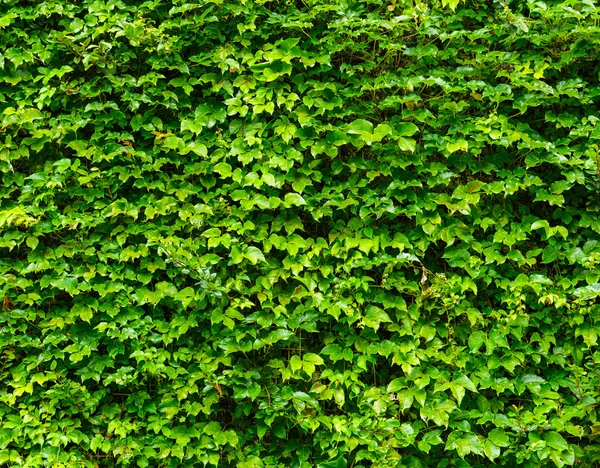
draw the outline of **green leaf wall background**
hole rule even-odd
[[[600,7],[593,1],[374,0],[144,1],[0,1],[0,328],[0,462],[3,466],[274,467],[530,467],[599,464],[600,332],[600,116]]]

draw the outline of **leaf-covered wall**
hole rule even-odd
[[[597,348],[600,325],[600,116],[600,8],[594,1],[380,0],[47,1],[1,1],[0,6],[0,320],[0,465],[31,467],[363,467],[599,466],[600,353]]]

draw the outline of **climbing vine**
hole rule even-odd
[[[600,9],[594,1],[372,0],[191,1],[61,0],[30,2],[0,1],[0,436],[0,465],[29,467],[194,466],[359,468],[380,467],[598,466],[600,287],[599,79]]]

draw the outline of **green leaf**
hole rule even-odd
[[[307,204],[304,198],[300,195],[296,193],[291,192],[286,194],[284,200],[284,204],[286,207],[295,206],[300,206],[305,205]]]
[[[301,358],[297,355],[295,355],[291,357],[290,362],[290,366],[293,372],[301,369],[302,367],[302,362]]]
[[[442,0],[442,6],[445,7],[450,7],[452,11],[455,11],[458,5],[461,0]]]
[[[309,362],[315,365],[320,365],[324,364],[324,360],[318,355],[313,353],[305,353],[303,357],[303,361]]]
[[[340,457],[334,460],[317,464],[318,468],[347,468],[348,465],[346,459],[342,456],[340,456]]]
[[[77,290],[79,283],[77,279],[78,278],[67,277],[58,279],[55,283],[56,287],[69,293],[69,294],[74,295],[77,293],[78,289]]]
[[[547,445],[557,450],[564,451],[569,450],[569,446],[566,440],[558,432],[552,431],[547,433],[545,439]]]
[[[232,167],[231,165],[227,163],[222,162],[215,165],[214,170],[216,172],[222,177],[220,178],[225,178],[231,176],[232,172]]]
[[[484,332],[480,331],[475,332],[470,334],[468,338],[468,344],[471,352],[478,352],[481,346],[487,342],[487,338]]]
[[[430,325],[424,325],[419,332],[419,336],[423,337],[426,341],[430,341],[435,338],[436,334],[436,328]]]
[[[359,244],[358,249],[368,254],[371,249],[373,246],[373,240],[369,239],[364,239],[364,238],[359,240]]]
[[[600,283],[592,283],[594,284],[574,289],[573,295],[583,300],[588,300],[593,299],[600,296]]]
[[[538,220],[531,225],[531,230],[535,230],[541,228],[545,230],[547,237],[550,231],[550,226],[547,220]]]
[[[545,383],[546,381],[542,377],[532,374],[526,374],[528,375],[524,375],[521,379],[522,382],[526,384],[531,383]]]
[[[453,141],[449,141],[446,146],[446,149],[451,153],[453,153],[459,151],[468,151],[469,146],[467,141],[462,139],[458,139]]]
[[[26,244],[31,250],[35,250],[39,243],[39,241],[37,237],[33,236],[28,236],[26,239]]]
[[[267,261],[266,260],[263,253],[256,247],[251,246],[249,247],[248,247],[244,253],[244,257],[251,261],[252,263],[256,265],[259,261],[263,262]]]
[[[506,447],[510,446],[510,441],[508,436],[503,429],[497,428],[491,430],[488,435],[488,439],[494,444],[499,447]]]
[[[414,152],[416,148],[416,142],[413,138],[408,138],[400,137],[398,140],[398,145],[401,150],[407,152]]]
[[[401,389],[397,395],[397,399],[399,404],[402,411],[409,409],[412,405],[415,397],[415,392],[411,389]]]
[[[459,374],[458,377],[455,377],[452,382],[454,384],[459,385],[467,389],[472,392],[477,392],[477,388],[473,382],[469,378],[469,377],[463,374]]]
[[[203,433],[210,436],[221,432],[222,430],[219,422],[215,421],[211,421],[213,422],[209,422],[205,427],[204,426]]]
[[[79,315],[82,320],[86,322],[90,323],[91,319],[93,316],[93,310],[89,308],[84,308],[80,311]]]
[[[339,130],[336,129],[331,131],[327,133],[326,139],[327,143],[332,144],[330,145],[340,146],[345,144],[349,142],[349,140],[345,133],[344,133]]]
[[[321,350],[320,354],[327,356],[329,356],[332,361],[335,362],[339,360],[343,359],[341,346],[337,344],[330,344],[326,346]]]
[[[396,378],[389,383],[386,389],[387,393],[395,393],[399,391],[407,386],[406,381],[405,379],[401,378]]]
[[[557,250],[553,247],[549,245],[544,248],[542,255],[542,263],[545,264],[550,263],[554,261],[558,258],[559,254],[558,250]]]
[[[366,326],[378,330],[381,322],[391,322],[389,315],[381,309],[377,307],[371,305],[366,308],[366,313],[363,319]]]
[[[385,124],[379,124],[374,130],[371,139],[374,142],[380,141],[385,137],[391,134],[392,133],[392,129],[389,125]]]
[[[357,119],[348,126],[347,132],[351,134],[357,134],[365,138],[370,138],[373,131],[373,127],[374,127],[372,123],[366,120],[362,119]]]
[[[501,451],[499,447],[489,440],[484,441],[484,452],[485,454],[492,462],[501,455]]]
[[[272,425],[271,430],[275,436],[281,439],[286,439],[287,435],[285,427],[283,424],[277,424],[273,426]]]
[[[213,228],[208,229],[202,233],[202,236],[205,237],[209,238],[220,237],[221,235],[221,230],[218,228],[215,227]]]
[[[418,127],[414,124],[409,122],[407,123],[401,123],[396,127],[396,131],[399,136],[402,137],[410,137],[414,135],[414,134],[418,132]],[[415,140],[409,139],[413,142]]]
[[[296,178],[292,183],[292,188],[297,192],[301,194],[309,181],[307,180],[309,179],[300,178]]]
[[[258,397],[261,392],[261,388],[259,384],[255,382],[251,382],[247,389],[247,393],[249,398],[253,401]]]

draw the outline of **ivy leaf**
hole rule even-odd
[[[327,133],[326,139],[327,143],[332,144],[330,145],[340,146],[346,144],[349,140],[345,133],[341,131],[336,129],[331,131]]]
[[[357,119],[350,124],[347,129],[347,133],[360,135],[364,139],[370,139],[374,127],[372,123],[366,120],[362,119]]]
[[[302,367],[302,361],[299,356],[295,355],[291,357],[290,362],[290,366],[293,372],[301,369]]]
[[[259,261],[261,262],[265,262],[266,260],[263,253],[256,247],[251,246],[249,247],[248,247],[244,253],[244,257],[251,261],[252,263],[256,265]]]
[[[380,323],[384,322],[388,323],[392,321],[387,313],[381,309],[377,307],[373,306],[368,306],[364,318],[363,318],[365,325],[375,330],[379,330]]]
[[[469,336],[468,340],[468,344],[471,352],[477,352],[483,344],[487,342],[487,338],[484,332],[480,331],[476,331]]]
[[[272,425],[271,430],[275,436],[281,439],[286,439],[287,437],[287,433],[285,428],[283,424],[277,424],[273,426]]]
[[[554,261],[559,257],[559,253],[558,250],[553,247],[549,245],[544,248],[542,255],[542,263],[545,264],[550,263]]]
[[[477,393],[477,388],[473,382],[469,378],[469,377],[463,374],[459,374],[458,376],[453,379],[452,383],[459,385],[473,392]]]
[[[39,240],[37,237],[33,236],[28,236],[26,239],[26,244],[31,250],[35,250],[36,248],[39,244]]]
[[[378,125],[375,128],[371,137],[371,141],[375,142],[380,141],[386,136],[390,135],[392,131],[391,127],[384,123]]]
[[[485,454],[492,462],[501,455],[501,451],[499,447],[489,440],[487,440],[484,444],[484,452]]]
[[[296,193],[291,192],[286,194],[284,200],[284,204],[286,207],[295,206],[300,206],[305,205],[307,204],[304,198],[300,195]]]
[[[494,428],[496,429],[491,430],[488,435],[488,439],[494,444],[499,447],[506,447],[510,446],[510,441],[507,435],[504,430],[499,428]]]
[[[406,383],[405,379],[400,378],[396,378],[389,383],[386,389],[387,393],[395,393],[399,391],[407,386]]]
[[[347,468],[348,465],[346,459],[342,456],[340,456],[340,457],[334,460],[317,464],[318,468]]]
[[[468,151],[469,146],[467,141],[462,139],[458,139],[456,140],[447,142],[446,147],[449,153],[453,153],[459,151]]]
[[[564,451],[569,450],[569,446],[565,439],[558,432],[552,431],[547,433],[545,440],[547,445],[557,450]]]
[[[400,137],[398,140],[398,144],[399,148],[403,151],[410,152],[414,152],[416,148],[416,142],[413,138],[408,138]]]
[[[315,365],[320,365],[324,364],[324,360],[318,355],[313,353],[306,353],[303,357],[303,361],[309,362]]]
[[[221,230],[218,228],[215,227],[213,228],[208,229],[202,233],[202,236],[208,238],[212,238],[221,236]]]
[[[414,124],[410,122],[406,123],[401,123],[396,127],[396,131],[399,136],[402,137],[410,137],[414,135],[414,134],[418,132],[418,127]],[[410,141],[415,141],[411,139]]]
[[[231,165],[227,163],[222,162],[214,166],[214,171],[218,173],[221,177],[222,178],[229,177],[232,173],[232,167]]]

